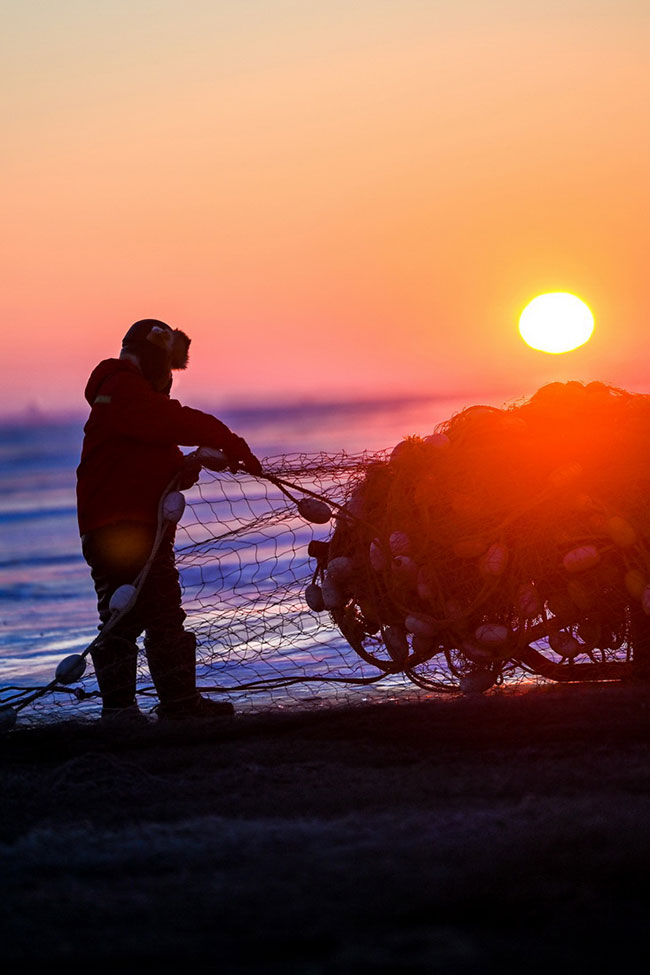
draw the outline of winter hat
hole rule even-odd
[[[173,328],[163,322],[152,318],[136,321],[129,329],[122,340],[122,351],[136,355],[140,364],[143,374],[158,391],[171,385],[171,369],[185,369],[188,361],[188,352],[191,339],[181,331]]]

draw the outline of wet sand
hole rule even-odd
[[[643,685],[541,687],[521,694],[236,717],[231,721],[146,728],[136,733],[108,732],[97,724],[71,722],[17,730],[2,738],[2,825],[0,853],[3,880],[2,953],[5,961],[63,962],[68,970],[86,969],[102,960],[129,972],[151,960],[162,972],[200,963],[217,972],[422,972],[449,973],[523,970],[645,971],[649,964],[650,855],[650,689]]]

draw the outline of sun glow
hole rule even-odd
[[[519,331],[525,342],[532,348],[554,354],[564,353],[577,348],[590,340],[594,327],[594,320],[591,311],[583,301],[574,295],[562,292],[543,294],[533,299],[522,312],[519,322]]]

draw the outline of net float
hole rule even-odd
[[[72,654],[61,660],[57,666],[55,673],[55,677],[58,682],[66,685],[74,683],[81,679],[86,669],[86,660],[81,654]]]
[[[388,626],[383,632],[383,637],[385,645],[390,655],[394,662],[400,665],[404,664],[408,658],[409,648],[405,631],[396,626]]]
[[[396,461],[413,447],[416,441],[407,439],[398,443],[393,449],[390,456],[390,461]]]
[[[315,612],[322,612],[325,608],[325,606],[322,591],[319,585],[312,583],[306,587],[304,595],[309,608]]]
[[[606,529],[609,536],[616,545],[622,548],[630,547],[636,544],[637,538],[636,532],[632,525],[625,519],[619,516],[613,516],[608,519],[606,523]]]
[[[370,543],[369,552],[369,558],[370,564],[373,570],[379,572],[385,570],[388,564],[388,557],[378,538]]]
[[[325,609],[330,610],[341,608],[345,605],[346,600],[343,592],[334,580],[326,573],[321,588],[323,603]]]
[[[492,687],[495,682],[495,677],[490,671],[481,669],[482,670],[476,670],[462,676],[459,683],[460,687],[460,691],[464,694],[479,694],[483,693]]]
[[[298,502],[297,507],[299,513],[306,521],[316,524],[324,524],[331,520],[332,512],[328,504],[315,498],[303,498]]]
[[[313,539],[308,543],[308,554],[310,558],[315,558],[320,569],[326,566],[329,555],[329,542]]]
[[[572,659],[580,652],[581,647],[579,642],[569,633],[563,630],[559,630],[552,633],[549,637],[549,646],[557,653],[564,657]]]
[[[186,503],[184,495],[181,491],[170,491],[164,498],[162,502],[162,516],[165,521],[176,525],[180,520],[184,512]]]
[[[445,450],[450,446],[451,442],[448,436],[443,433],[435,433],[425,437],[424,443],[438,450]]]
[[[135,602],[137,595],[137,591],[135,586],[128,584],[124,584],[116,589],[110,599],[109,606],[110,612],[125,612],[132,607]]]
[[[339,556],[330,560],[327,565],[327,573],[330,579],[339,584],[345,583],[350,579],[353,574],[354,568],[354,564],[351,558],[344,556]]]
[[[543,606],[543,602],[535,586],[531,583],[524,583],[519,588],[517,592],[516,605],[519,615],[525,619],[534,619],[541,613]]]
[[[647,583],[647,579],[641,571],[634,569],[630,569],[625,573],[624,582],[627,591],[633,598],[640,599]]]
[[[566,571],[572,573],[577,573],[589,570],[597,565],[600,560],[600,556],[596,547],[592,545],[584,545],[576,548],[565,554],[562,563]]]
[[[215,472],[219,472],[223,471],[229,467],[229,462],[225,453],[219,449],[207,447],[200,447],[193,455],[201,464],[205,468]]]
[[[477,627],[475,631],[475,639],[483,646],[489,648],[498,648],[507,644],[510,636],[510,630],[506,625],[497,623],[486,623]]]
[[[430,638],[436,635],[438,628],[435,621],[430,617],[419,614],[410,614],[405,619],[405,624],[406,630],[412,633],[425,638]]]
[[[492,577],[499,577],[504,573],[508,563],[509,553],[505,545],[498,543],[494,543],[489,547],[487,551],[481,558],[479,562],[479,571],[482,576],[487,578]]]
[[[409,536],[405,532],[396,531],[391,534],[389,538],[389,548],[392,556],[410,555],[411,544]]]

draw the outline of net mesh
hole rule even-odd
[[[263,467],[275,478],[291,485],[291,496],[273,482],[244,476],[203,472],[199,484],[188,493],[186,513],[177,533],[176,558],[182,581],[187,624],[198,636],[198,680],[204,690],[226,691],[259,706],[273,700],[277,704],[314,700],[327,686],[327,698],[341,697],[344,685],[370,685],[382,676],[354,652],[329,614],[312,612],[305,600],[305,593],[317,566],[310,553],[316,543],[326,544],[333,524],[314,525],[301,516],[295,503],[309,491],[344,507],[355,483],[362,480],[369,465],[382,459],[385,455],[299,454],[267,459]]]
[[[647,667],[650,602],[650,398],[598,383],[556,383],[542,388],[530,400],[501,409],[477,406],[461,411],[425,438],[409,437],[388,454],[299,454],[266,459],[264,478],[203,471],[199,482],[186,494],[187,505],[176,535],[176,558],[183,586],[187,628],[196,632],[199,686],[204,690],[224,693],[247,707],[288,706],[310,701],[365,700],[370,693],[393,694],[416,688],[428,691],[478,691],[526,679],[607,680]],[[95,694],[91,672],[67,692],[79,699]],[[34,694],[11,688],[2,701],[20,707],[34,701]],[[144,659],[138,691],[152,693]],[[323,502],[327,501],[332,517],[324,522]],[[60,682],[44,690],[62,690]]]

